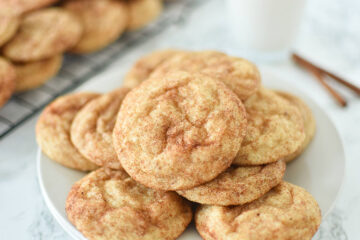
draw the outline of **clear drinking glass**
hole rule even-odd
[[[286,59],[297,35],[306,3],[306,0],[226,0],[226,5],[232,39],[233,48],[239,50],[243,56],[255,61],[273,61]]]

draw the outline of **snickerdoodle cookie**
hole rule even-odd
[[[4,47],[3,52],[5,56],[11,60],[22,62],[33,61],[45,59],[57,55],[74,46],[80,39],[82,32],[82,26],[77,17],[70,12],[61,8],[48,8],[29,13],[23,17],[18,32]]]
[[[15,70],[12,64],[6,60],[4,58],[0,57],[0,107],[4,105],[8,100],[11,96],[15,88],[15,83],[16,75]]]
[[[0,46],[1,46],[14,36],[18,28],[20,22],[20,18],[16,16],[4,16],[0,15]]]
[[[0,15],[3,16],[17,16],[25,13],[31,11],[50,5],[58,1],[59,0],[1,0]]]
[[[47,59],[32,62],[20,63],[14,63],[15,68],[17,77],[16,78],[16,87],[15,91],[18,92],[26,91],[37,87],[43,84],[48,80],[57,74],[57,73],[61,67],[62,63],[62,55],[57,55]]]
[[[93,100],[80,110],[73,121],[71,129],[71,139],[73,143],[84,156],[93,162],[100,166],[104,166],[116,169],[121,169],[121,165],[114,150],[112,140],[112,134],[117,114],[121,104],[129,89],[125,88],[120,88],[107,94],[105,94]]]
[[[206,183],[189,190],[178,191],[179,194],[191,201],[203,204],[218,205],[226,206],[231,205],[240,205],[256,200],[282,181],[286,166],[285,162],[281,160],[281,161],[260,166],[245,166],[231,167],[212,181]]]
[[[239,150],[243,138],[246,132],[246,113],[242,103],[236,95],[221,82],[201,74],[182,72],[177,71],[166,74],[161,77],[151,77],[129,93],[124,100],[119,113],[113,134],[114,147],[124,169],[137,181],[149,187],[165,190],[180,190],[192,188],[213,179],[228,168]]]
[[[85,171],[97,169],[97,165],[93,163],[80,154],[71,141],[70,136],[70,130],[73,119],[78,112],[85,104],[99,96],[99,94],[93,93],[76,93],[63,96],[58,98],[45,108],[38,120],[36,127],[36,136],[39,146],[46,155],[53,160],[67,167]]]
[[[84,31],[80,40],[71,50],[72,52],[81,53],[89,53],[101,49],[117,39],[123,32],[126,28],[128,23],[128,9],[125,2],[114,0],[103,0],[99,1],[89,0],[68,0],[63,4],[64,8],[70,11],[77,16],[78,16],[84,27]]]
[[[176,239],[185,229],[192,219],[192,214],[190,206],[174,192],[157,191],[146,187],[136,182],[132,179],[122,170],[113,170],[101,168],[84,177],[73,186],[68,196],[66,203],[66,210],[68,218],[75,226],[87,239],[94,240],[151,240],[155,239],[162,240],[169,240]]]
[[[210,77],[220,80],[226,84],[241,100],[245,100],[259,89],[261,80],[259,72],[256,66],[245,59],[229,56],[223,53],[214,51],[202,51],[198,52],[184,52],[175,56],[168,61],[166,61],[153,71],[154,76],[162,75],[167,72],[175,70],[179,70],[197,73],[201,73]]]
[[[320,224],[321,218],[321,213],[318,205],[315,199],[307,192],[303,188],[284,182],[283,182],[259,199],[244,205],[229,207],[202,205],[197,211],[195,216],[196,228],[204,240],[238,240],[236,239],[247,240],[310,240],[316,232]]]
[[[244,103],[247,112],[248,124],[247,133],[239,152],[234,160],[234,164],[241,165],[259,165],[274,162],[283,159],[297,151],[301,146],[305,138],[304,126],[301,114],[297,107],[270,90],[262,88]]]
[[[129,20],[127,28],[129,30],[136,30],[143,27],[150,22],[160,15],[163,9],[163,5],[162,0],[130,0],[128,2]]]
[[[276,91],[277,94],[286,99],[293,104],[299,109],[303,119],[304,124],[305,138],[299,149],[292,154],[288,156],[283,159],[287,162],[289,162],[294,159],[302,153],[306,148],[313,138],[315,134],[316,126],[316,122],[311,110],[304,101],[297,97],[291,94],[284,92],[280,91]]]
[[[129,71],[126,75],[124,81],[124,86],[131,88],[133,88],[137,86],[142,82],[147,79],[150,75],[159,65],[168,60],[175,55],[184,51],[173,49],[164,49],[166,50],[161,50],[155,51],[149,54],[144,56],[137,61],[136,62]]]

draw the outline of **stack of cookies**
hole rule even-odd
[[[0,108],[10,98],[13,92],[23,92],[38,87],[57,74],[62,64],[62,55],[66,52],[81,54],[90,53],[101,49],[113,42],[127,30],[132,31],[141,28],[153,20],[162,12],[163,6],[162,0],[68,0],[64,1],[52,0],[1,0],[0,7]]]
[[[195,52],[175,50],[166,50],[153,53],[138,60],[126,76],[124,82],[125,86],[103,95],[95,93],[78,93],[62,96],[45,108],[38,121],[36,129],[37,140],[43,152],[50,158],[67,167],[84,171],[93,171],[73,185],[66,202],[67,217],[87,239],[176,239],[186,228],[193,218],[192,206],[196,206],[194,217],[197,230],[204,240],[235,239],[287,239],[298,240],[311,239],[320,225],[321,217],[319,206],[313,197],[302,188],[283,181],[286,163],[296,158],[307,147],[315,132],[315,121],[310,110],[302,100],[288,93],[267,89],[262,86],[259,72],[256,66],[246,60],[214,51]]]

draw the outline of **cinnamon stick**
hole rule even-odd
[[[327,75],[340,83],[347,87],[351,90],[355,92],[356,94],[360,96],[360,88],[342,78],[312,63],[305,59],[294,53],[293,52],[292,56],[295,61],[300,64],[304,66],[307,66],[313,69],[315,69],[323,74]]]
[[[345,107],[347,105],[347,101],[337,92],[329,85],[328,84],[323,78],[323,73],[321,73],[318,69],[307,67],[308,69],[315,77],[328,91],[342,107]]]

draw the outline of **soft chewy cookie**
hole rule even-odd
[[[153,74],[155,76],[163,75],[164,73],[175,70],[179,70],[204,74],[208,76],[222,81],[242,100],[246,99],[258,90],[260,86],[260,75],[256,66],[248,61],[244,59],[229,56],[223,53],[214,51],[202,51],[198,52],[185,52],[181,54],[178,54],[168,61],[166,61],[157,68],[155,70]]]
[[[0,107],[2,107],[8,100],[11,96],[15,88],[15,81],[16,77],[15,70],[11,63],[10,63],[6,60],[4,58],[0,57]]]
[[[126,28],[128,23],[128,9],[125,2],[114,0],[103,0],[99,1],[93,0],[69,0],[64,3],[64,8],[78,16],[82,23],[84,28],[83,34],[80,40],[71,50],[72,52],[81,53],[87,53],[95,51],[105,47],[106,46],[117,39],[123,32]]]
[[[131,88],[133,88],[137,86],[142,82],[147,79],[150,75],[159,65],[168,60],[175,55],[184,51],[173,49],[167,49],[165,50],[161,50],[155,51],[141,58],[137,61],[126,75],[124,81],[124,86]]]
[[[248,126],[247,133],[239,152],[233,164],[244,165],[259,165],[274,162],[283,159],[297,151],[301,146],[305,138],[304,125],[300,112],[296,107],[272,91],[263,88],[244,102],[248,118]]]
[[[1,0],[0,15],[3,16],[17,16],[30,11],[41,8],[48,5],[52,4],[58,1],[59,0]]]
[[[206,205],[200,207],[195,216],[196,228],[204,240],[235,240],[239,239],[244,240],[310,240],[317,230],[321,221],[321,213],[318,205],[315,199],[307,192],[302,188],[289,183],[283,182],[259,199],[247,204],[233,207],[212,206]]]
[[[163,5],[162,0],[130,0],[132,1],[128,1],[129,15],[129,20],[127,28],[130,30],[136,30],[143,27],[147,24],[152,21],[159,16],[162,11],[163,7]]]
[[[231,167],[223,173],[213,180],[209,182],[188,190],[177,191],[179,194],[191,201],[203,204],[228,206],[229,205],[239,205],[247,203],[257,199],[266,193],[272,188],[280,183],[285,172],[286,165],[283,160],[277,162],[261,166],[245,166]]]
[[[80,154],[71,141],[70,136],[70,127],[75,116],[78,112],[85,104],[99,96],[99,94],[93,93],[76,93],[63,96],[58,98],[45,108],[38,120],[36,127],[36,136],[38,144],[44,153],[51,159],[67,167],[84,171],[95,170],[97,166]]]
[[[122,170],[112,170],[102,168],[89,174],[75,184],[70,191],[66,203],[66,210],[68,218],[85,237],[90,240],[169,240],[176,239],[185,229],[192,219],[192,214],[190,206],[174,192],[157,191],[146,187],[136,182],[132,179]]]
[[[16,32],[18,28],[20,22],[20,18],[19,17],[11,16],[2,16],[0,13],[0,46],[1,46],[5,43],[10,39],[11,39]]]
[[[75,45],[81,37],[82,30],[82,26],[77,17],[68,11],[60,8],[49,8],[47,9],[42,9],[28,14],[24,16],[19,28],[19,30],[12,40],[7,43],[4,47],[3,52],[5,56],[14,61],[24,62],[40,60],[52,57],[61,53]]]
[[[20,63],[14,63],[15,68],[17,77],[16,78],[16,87],[15,91],[18,92],[26,91],[37,87],[43,84],[48,80],[57,74],[61,66],[62,62],[62,55],[57,55],[47,59],[32,62]]]
[[[221,82],[200,74],[192,74],[184,72],[172,72],[162,77],[150,78],[129,93],[124,100],[119,113],[113,134],[114,147],[124,169],[137,181],[151,188],[166,190],[181,190],[191,188],[211,180],[229,167],[239,149],[243,137],[246,132],[246,115],[244,107],[238,97]]]
[[[121,88],[106,94],[105,94],[91,101],[83,108],[79,112],[76,116],[72,124],[71,131],[71,138],[73,143],[84,156],[93,162],[100,166],[104,166],[116,169],[121,169],[121,165],[114,150],[112,140],[112,134],[117,114],[120,108],[120,106],[129,89],[125,88]]]
[[[299,149],[292,154],[288,156],[283,159],[287,162],[289,162],[294,159],[302,153],[306,148],[311,141],[315,134],[316,126],[316,122],[311,110],[306,104],[306,103],[299,98],[291,94],[284,92],[280,91],[276,91],[276,93],[287,100],[291,103],[293,104],[299,109],[303,119],[304,124],[305,138]]]

